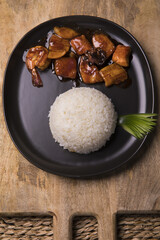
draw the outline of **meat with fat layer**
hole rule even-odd
[[[67,39],[71,39],[77,36],[78,34],[79,36],[79,33],[72,29],[67,27],[56,27],[58,26],[54,27],[54,32],[61,37]]]
[[[91,84],[101,82],[103,82],[103,78],[101,76],[97,67],[98,66],[93,65],[89,65],[87,61],[86,61],[84,56],[82,56],[80,61],[80,65],[79,67],[81,76],[84,83]]]
[[[94,47],[96,48],[100,48],[101,49],[105,52],[106,56],[106,58],[110,57],[113,53],[115,49],[115,46],[108,36],[105,36],[107,35],[100,33],[96,33],[98,34],[94,34],[92,38],[92,42]]]
[[[105,67],[99,71],[101,75],[105,82],[105,86],[107,87],[112,85],[114,84],[118,84],[125,81],[126,79],[127,81],[128,76],[126,70],[122,67],[115,63],[112,64]]]
[[[63,56],[69,51],[70,47],[69,40],[65,39],[62,38],[54,34],[53,34],[50,39],[49,42],[49,51],[48,58],[51,59],[55,59],[59,58]]]
[[[91,50],[92,48],[91,44],[90,43],[86,38],[84,35],[82,35],[77,37],[76,37],[71,40],[70,43],[75,52],[79,55],[82,55],[86,53],[86,52]]]
[[[112,61],[122,66],[127,67],[129,66],[129,59],[131,52],[131,48],[129,46],[119,45],[116,48],[115,52],[114,52],[112,57]]]

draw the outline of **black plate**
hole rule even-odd
[[[116,131],[111,140],[99,151],[86,155],[82,155],[70,152],[65,150],[56,143],[52,137],[48,123],[48,114],[50,106],[58,95],[73,87],[72,81],[64,82],[60,82],[50,69],[40,73],[44,86],[39,89],[32,86],[31,80],[31,76],[22,60],[22,56],[25,49],[29,48],[37,44],[38,40],[43,38],[54,26],[60,26],[77,27],[85,29],[91,29],[95,30],[100,29],[110,35],[110,37],[125,45],[130,45],[132,50],[132,60],[128,71],[129,75],[132,80],[132,84],[127,88],[121,88],[117,86],[106,88],[103,83],[94,85],[87,87],[93,87],[101,91],[111,98],[119,115],[121,114],[153,112],[154,98],[152,75],[147,59],[140,45],[130,33],[118,25],[110,21],[95,17],[87,16],[69,16],[51,20],[41,24],[30,31],[23,37],[13,51],[9,60],[6,71],[3,90],[4,110],[5,117],[9,132],[13,141],[21,153],[31,162],[38,167],[49,172],[60,175],[74,177],[86,177],[93,176],[109,172],[129,160],[138,150],[142,145],[144,140],[137,140],[119,127],[116,128]],[[86,86],[85,84],[81,83],[81,86]]]

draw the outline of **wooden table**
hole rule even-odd
[[[97,216],[99,225],[99,240],[113,239],[113,214],[120,210],[145,210],[160,209],[160,141],[159,124],[150,140],[145,145],[145,152],[131,164],[116,172],[108,177],[88,180],[76,180],[52,175],[41,170],[30,164],[17,150],[9,137],[4,120],[1,99],[0,106],[0,212],[54,212],[55,216],[55,239],[60,240],[69,239],[68,231],[69,223],[69,217],[73,214],[93,214]],[[15,45],[24,34],[32,28],[41,23],[47,20],[61,16],[70,15],[90,15],[97,16],[111,20],[117,23],[125,28],[135,36],[142,46],[148,57],[153,72],[156,94],[160,89],[160,0],[127,0],[129,1],[117,0],[108,1],[104,0],[53,0],[43,1],[39,0],[35,1],[5,0],[0,0],[0,69],[0,88],[2,93],[3,76],[8,58]],[[158,96],[155,103],[158,110]]]

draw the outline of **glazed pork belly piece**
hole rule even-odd
[[[129,66],[129,59],[131,52],[131,48],[129,46],[119,45],[116,48],[115,52],[114,52],[112,57],[112,61],[122,66],[127,67]]]
[[[91,44],[90,43],[86,38],[84,35],[82,35],[77,37],[76,37],[71,40],[70,43],[75,52],[79,55],[82,55],[86,53],[86,52],[91,50],[92,48]]]
[[[91,84],[101,82],[103,82],[103,78],[101,76],[97,67],[98,66],[93,65],[89,65],[87,61],[85,60],[85,56],[82,56],[80,62],[80,68],[79,66],[81,76],[84,83]]]
[[[103,50],[105,52],[106,58],[108,58],[112,55],[115,50],[115,46],[108,36],[104,34],[100,33],[97,33],[93,35],[92,40],[92,41],[94,48],[99,48]]]
[[[66,39],[70,39],[69,40],[79,35],[79,33],[72,29],[67,27],[59,27],[55,26],[54,28],[54,32],[59,36]]]
[[[62,58],[55,60],[55,71],[57,75],[65,78],[75,79],[77,74],[77,63],[76,58],[72,57],[62,57]]]
[[[99,71],[101,75],[105,82],[105,86],[107,87],[112,85],[114,84],[118,84],[125,81],[126,79],[127,81],[128,76],[126,70],[122,67],[115,63],[112,64],[105,67]]]
[[[54,34],[53,34],[50,39],[49,42],[49,51],[48,58],[51,59],[55,59],[59,58],[63,56],[69,51],[70,47],[70,45],[69,40],[65,39],[62,38]]]

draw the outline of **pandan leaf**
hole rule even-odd
[[[124,115],[120,116],[118,120],[118,124],[126,131],[135,137],[139,139],[143,138],[147,133],[151,132],[154,127],[156,124],[157,119],[153,118],[157,116],[157,114],[149,114],[141,113],[139,114],[132,114]]]

